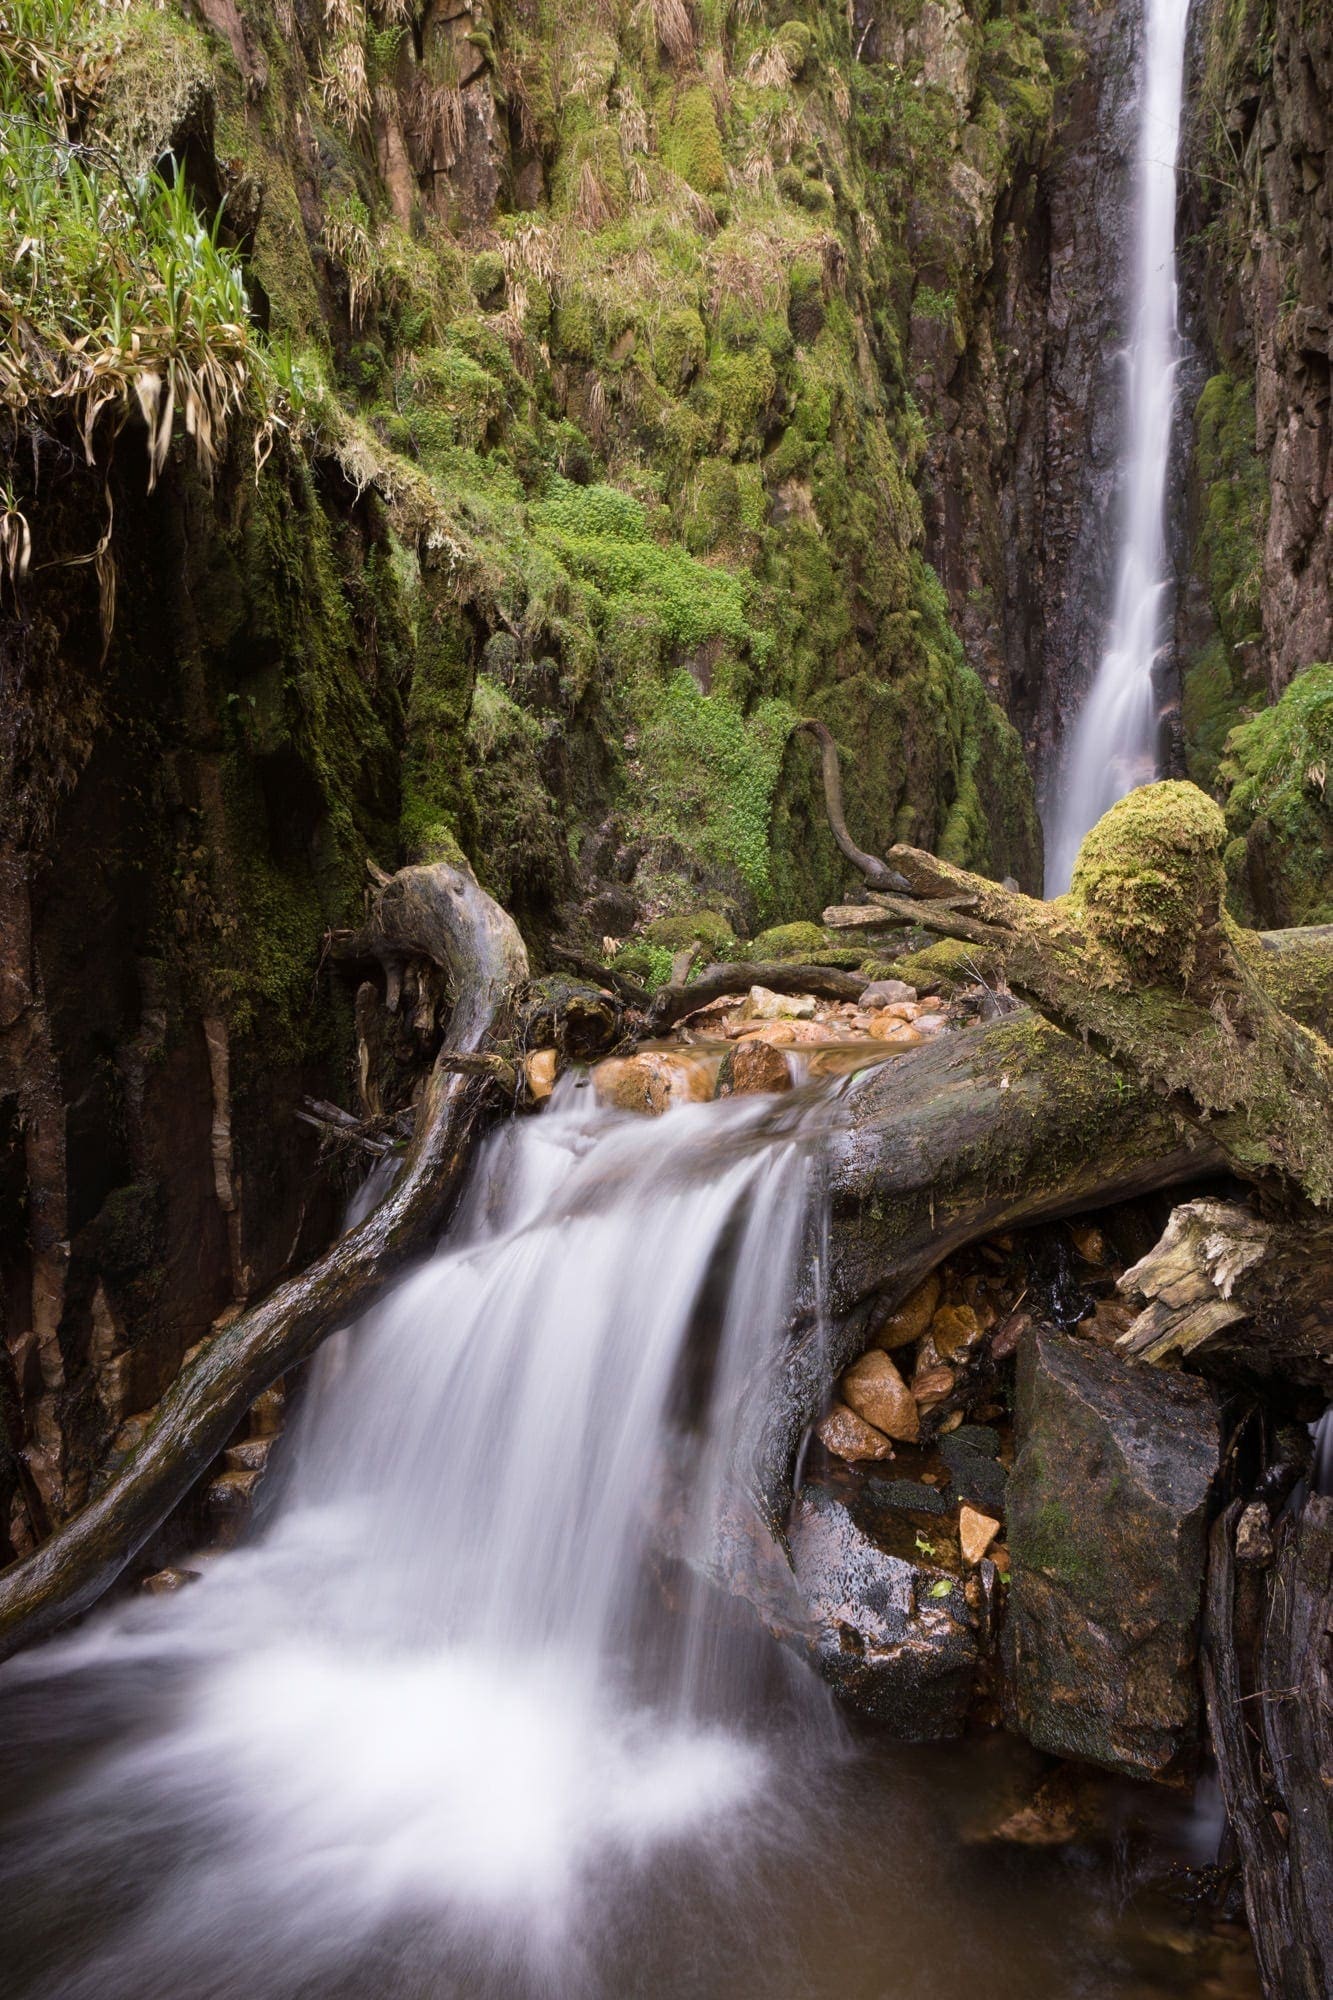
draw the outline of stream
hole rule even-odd
[[[768,1996],[770,2000],[943,2000],[978,1982],[993,1996],[1129,2000],[1199,1991],[1197,1944],[1181,1911],[1146,1900],[1135,1841],[1033,1852],[987,1842],[984,1826],[1032,1759],[1001,1735],[946,1749],[908,1750],[851,1727],[806,1665],[730,1610],[709,1582],[729,1489],[741,1388],[780,1335],[811,1218],[819,1135],[842,1082],[809,1085],[784,1099],[732,1099],[643,1119],[600,1109],[578,1077],[567,1078],[542,1117],[513,1121],[487,1139],[447,1244],[320,1353],[251,1538],[174,1597],[129,1599],[0,1673],[0,1877],[9,2000],[438,2000],[451,1996]],[[1208,1859],[1215,1817],[1181,1797],[1146,1805],[1161,1858]],[[1214,1992],[1248,1994],[1242,1950],[1209,1942]]]

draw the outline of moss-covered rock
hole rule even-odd
[[[1075,865],[1070,892],[1071,906],[1096,941],[1109,947],[1134,975],[1150,983],[1186,982],[1193,968],[1200,932],[1216,923],[1224,892],[1223,852],[1227,828],[1220,808],[1194,785],[1176,780],[1138,788],[1117,803],[1086,836]]]
[[[1244,921],[1271,928],[1333,922],[1333,663],[1315,663],[1296,676],[1276,704],[1230,732],[1217,774],[1224,800],[1227,835],[1226,864],[1233,907]]]

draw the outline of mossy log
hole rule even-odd
[[[1232,1168],[1290,1204],[1333,1205],[1333,1049],[1322,1033],[1333,970],[1333,940],[1324,929],[1300,936],[1246,932],[1225,912],[1222,855],[1227,830],[1219,809],[1192,785],[1168,780],[1133,792],[1110,811],[1084,841],[1068,896],[1042,903],[902,845],[891,849],[891,860],[913,889],[911,897],[875,893],[871,899],[891,914],[972,948],[969,956],[987,977],[1001,979],[1052,1021],[1101,1050],[1207,1130]]]
[[[362,1224],[335,1243],[314,1265],[205,1338],[154,1410],[139,1444],[98,1495],[63,1525],[31,1556],[0,1575],[0,1659],[86,1609],[108,1588],[226,1444],[252,1401],[279,1376],[303,1361],[326,1333],[361,1312],[440,1227],[457,1189],[486,1088],[449,1064],[436,1064],[426,1077],[412,1141],[393,1190]],[[480,888],[468,867],[440,862],[379,876],[365,930],[355,940],[356,955],[384,964],[389,1005],[399,1005],[409,970],[447,982],[452,999],[444,1044],[451,1055],[482,1051],[504,1034],[515,993],[527,981],[527,955],[515,924]]]

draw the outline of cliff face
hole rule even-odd
[[[903,837],[1036,887],[1041,845],[1020,738],[967,662],[928,552],[917,482],[948,425],[941,357],[978,338],[986,273],[1052,129],[1055,83],[1075,54],[1056,7],[1013,21],[977,5],[705,9],[667,1],[629,8],[289,0],[82,8],[34,0],[4,27],[3,100],[11,131],[4,246],[26,278],[0,384],[15,421],[4,448],[5,974],[0,1063],[5,1210],[0,1533],[20,1550],[81,1501],[124,1420],[152,1401],[213,1317],[268,1283],[330,1228],[339,1195],[291,1113],[302,1092],[347,1093],[351,1002],[320,970],[323,932],[357,917],[364,866],[463,845],[537,945],[554,929],[595,951],[675,909],[712,905],[721,931],[815,913],[843,884],[798,715],[825,718],[845,748],[849,817],[872,847]],[[170,447],[173,397],[191,432]]]
[[[1032,774],[1049,772],[1061,714],[1094,667],[1108,585],[1123,301],[1117,291],[1137,8],[1048,0],[1019,13],[978,0],[782,0],[782,5],[520,0],[134,0],[103,8],[29,0],[0,26],[0,93],[10,135],[0,230],[18,285],[0,392],[13,419],[0,446],[4,952],[0,993],[0,1260],[8,1357],[0,1365],[0,1535],[20,1549],[80,1500],[124,1419],[150,1402],[209,1322],[328,1234],[340,1194],[290,1113],[303,1091],[347,1094],[351,1001],[321,970],[324,932],[356,920],[365,866],[464,847],[540,953],[555,934],[598,954],[677,911],[710,908],[718,936],[814,914],[844,886],[800,715],[825,719],[843,748],[849,821],[871,849],[901,838],[1036,890],[1042,870]],[[1250,701],[1328,645],[1326,25],[1217,2],[1204,16],[1195,190],[1195,319],[1214,356],[1196,433],[1185,740],[1193,771],[1231,789],[1242,856],[1285,762],[1271,735],[1244,750],[1246,782],[1218,775],[1226,733]]]
[[[1121,424],[1120,348],[1129,311],[1123,294],[1127,182],[1131,158],[1138,10],[1084,4],[1072,8],[1052,81],[1050,117],[1037,144],[992,199],[977,246],[967,338],[960,353],[927,345],[913,328],[923,401],[936,419],[922,483],[930,554],[944,580],[969,659],[1022,732],[1030,766],[1043,783],[1053,780],[1062,722],[1086,692],[1099,657],[1112,581],[1112,506]]]
[[[1191,775],[1223,797],[1234,836],[1227,863],[1237,908],[1253,920],[1284,924],[1327,905],[1327,854],[1333,846],[1333,813],[1324,783],[1333,724],[1323,664],[1333,655],[1333,459],[1330,455],[1330,299],[1333,295],[1333,159],[1330,154],[1330,105],[1333,101],[1333,24],[1327,9],[1289,0],[1213,0],[1196,21],[1190,115],[1184,140],[1181,220],[1183,304],[1204,382],[1193,419],[1187,578],[1180,623],[1184,760]],[[1290,686],[1292,692],[1269,717],[1261,713]]]

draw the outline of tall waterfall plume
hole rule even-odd
[[[1175,247],[1176,159],[1179,141],[1189,0],[1146,0],[1136,156],[1131,339],[1125,355],[1128,395],[1115,594],[1107,643],[1088,694],[1067,741],[1058,787],[1048,809],[1046,893],[1059,894],[1068,887],[1081,839],[1118,798],[1157,775],[1159,706],[1154,673],[1164,642],[1170,594],[1164,513],[1179,349]]]

